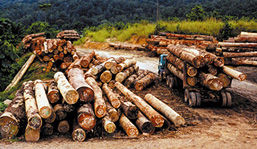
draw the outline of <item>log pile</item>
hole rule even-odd
[[[151,37],[147,39],[148,47],[147,45],[148,50],[149,50],[158,55],[165,54],[169,54],[167,47],[170,44],[178,45],[177,44],[181,45],[194,46],[201,49],[206,49],[206,47],[207,47],[214,44],[215,43],[217,43],[217,41],[214,37],[210,36],[202,35],[187,35],[168,33],[159,33],[159,35],[151,35]]]
[[[73,41],[80,39],[80,35],[76,32],[78,31],[72,30],[65,30],[63,31],[58,33],[56,37],[60,39],[63,39]]]
[[[145,49],[145,47],[139,44],[133,44],[122,42],[116,42],[114,43],[109,43],[109,47],[111,47],[115,49],[115,50],[122,49],[127,50],[131,50],[144,51]]]
[[[232,69],[224,65],[224,60],[211,53],[201,49],[180,45],[173,45],[171,44],[167,47],[169,52],[167,56],[167,67],[168,71],[181,80],[185,82],[189,86],[196,87],[200,85],[201,86],[205,87],[210,90],[219,91],[223,89],[228,87],[231,83],[232,78],[239,79],[237,80],[243,81],[246,79],[246,75],[242,73]],[[173,81],[168,79],[167,85],[172,86]]]
[[[55,133],[70,133],[74,141],[83,141],[88,138],[93,137],[100,137],[120,131],[124,130],[125,134],[130,138],[136,138],[141,133],[147,133],[152,134],[157,130],[161,130],[156,128],[160,128],[164,129],[172,123],[176,127],[185,126],[185,120],[167,105],[152,95],[148,93],[144,99],[139,97],[123,85],[121,82],[125,82],[129,79],[124,79],[124,81],[116,81],[113,88],[107,83],[101,82],[100,77],[106,68],[102,68],[106,62],[117,62],[114,57],[100,64],[92,67],[84,72],[82,67],[74,67],[67,69],[65,73],[60,72],[56,72],[52,82],[44,82],[39,80],[24,82],[20,90],[16,93],[16,97],[0,117],[0,132],[2,138],[11,138],[15,136],[20,132],[25,135],[25,140],[32,142],[38,141],[42,137],[52,136]],[[141,83],[143,88],[147,86],[152,81],[153,73],[141,70],[137,70],[134,59],[126,59],[120,64],[125,64],[120,71],[126,74],[128,70],[129,75],[124,75],[128,78],[133,75],[136,76],[131,81],[130,85],[134,84],[136,86],[137,82]],[[89,74],[92,68],[99,68],[96,75]]]
[[[230,39],[223,42],[220,42],[218,43],[216,48],[211,48],[206,50],[208,50],[215,53],[215,54],[225,58],[225,63],[228,65],[234,65],[238,66],[242,65],[251,66],[257,66],[257,33],[255,33],[241,32],[238,36],[233,38],[228,38]]]

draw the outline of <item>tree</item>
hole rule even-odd
[[[46,21],[46,14],[48,10],[52,7],[52,4],[41,4],[43,5],[39,5],[39,8],[45,12],[45,23]]]
[[[28,26],[28,29],[26,31],[27,34],[32,34],[36,33],[45,32],[47,38],[55,38],[57,34],[58,31],[54,31],[56,30],[54,29],[46,22],[34,22],[34,24],[33,22],[29,28]]]
[[[205,16],[205,13],[201,5],[197,5],[193,8],[192,9],[190,13],[186,15],[187,18],[193,21],[200,20],[200,21],[204,20]]]

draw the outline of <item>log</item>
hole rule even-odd
[[[131,66],[127,68],[121,72],[120,71],[117,75],[116,73],[115,81],[120,82],[122,82],[128,77],[134,73],[136,66],[134,65],[132,66]]]
[[[124,85],[128,88],[130,88],[134,81],[136,80],[137,76],[136,74],[132,74],[132,75],[128,77],[129,78],[125,80]]]
[[[152,83],[153,83],[156,78],[155,74],[151,73],[150,73],[135,83],[135,88],[138,92],[139,91],[143,90],[147,86]]]
[[[50,59],[51,58],[47,55],[46,54],[43,58],[44,62],[48,62]]]
[[[73,127],[72,135],[72,139],[75,141],[82,142],[86,139],[86,133],[84,129],[79,126],[76,122],[74,122]]]
[[[115,126],[114,122],[112,122],[110,117],[107,115],[102,119],[102,124],[104,128],[107,133],[113,133],[116,129],[116,124]]]
[[[48,62],[48,64],[46,68],[46,72],[45,70],[46,73],[50,72],[51,69],[53,65],[53,62],[49,61],[51,62]]]
[[[115,83],[116,81],[115,80],[111,80],[108,84],[108,86],[112,89],[116,88],[115,87]]]
[[[220,79],[223,84],[223,88],[224,88],[228,87],[231,83],[232,81],[227,75],[223,73],[219,73],[217,76],[219,79],[220,77]]]
[[[138,119],[137,117],[136,124],[138,128],[139,128],[142,133],[144,133],[153,134],[155,130],[155,128],[149,120],[140,112],[138,114]]]
[[[236,65],[240,65],[238,66],[244,65],[257,66],[257,61],[247,60],[235,60],[231,59],[233,60],[228,64]]]
[[[73,87],[79,94],[79,100],[82,102],[92,102],[94,98],[94,92],[92,88],[86,82],[84,78],[84,74],[83,70],[82,70],[78,68],[73,68],[68,71],[68,78],[70,83]]]
[[[50,105],[48,100],[47,97],[45,90],[46,87],[41,80],[37,80],[34,82],[35,90],[35,95],[38,108],[39,114],[41,117],[45,119],[50,117],[52,112],[53,112],[52,109],[51,105]]]
[[[220,42],[216,45],[218,46],[225,47],[233,47],[248,48],[257,48],[257,43],[230,43],[224,42]]]
[[[54,76],[55,82],[57,82],[57,86],[64,100],[69,104],[74,104],[78,101],[79,97],[79,93],[72,87],[62,72],[56,72]]]
[[[46,124],[42,126],[41,130],[41,134],[44,136],[49,136],[53,135],[54,131],[54,129],[53,125],[46,123]]]
[[[139,111],[138,107],[129,101],[122,101],[121,107],[123,112],[126,116],[128,119],[133,120],[138,118],[138,115]]]
[[[74,61],[78,60],[76,59],[80,59],[80,58],[76,52],[75,52],[72,58],[73,58]]]
[[[25,140],[28,142],[35,142],[39,140],[40,138],[40,129],[35,129],[37,130],[30,128],[32,127],[27,126],[25,132]]]
[[[105,70],[100,76],[100,79],[102,83],[107,83],[111,81],[112,79],[112,74],[109,70]]]
[[[221,67],[223,68],[223,72],[228,75],[240,81],[242,81],[246,80],[247,76],[246,74],[240,72],[226,66]]]
[[[204,86],[212,90],[214,90],[218,91],[222,89],[223,88],[223,84],[221,80],[217,77],[213,75],[208,73],[208,74],[201,72],[198,77],[200,83]]]
[[[76,110],[75,106],[70,104],[68,104],[65,102],[64,101],[62,105],[65,111],[65,112],[70,113]]]
[[[94,112],[92,107],[90,103],[89,103],[82,105],[78,110],[78,115],[77,119],[78,123],[82,128],[86,130],[90,130],[95,127],[96,124],[96,120]]]
[[[28,124],[28,128],[29,127],[36,130],[37,129],[41,128],[42,124],[42,120],[38,112],[38,109],[35,97],[34,98],[33,83],[32,81],[27,81],[29,82],[24,82],[23,85],[24,92],[23,94],[25,102],[25,107]]]
[[[110,118],[112,122],[117,122],[119,120],[120,114],[119,109],[116,110],[113,106],[112,108],[112,105],[107,101],[105,101],[108,115]]]
[[[119,108],[121,104],[120,100],[118,98],[114,93],[112,89],[108,87],[109,86],[105,83],[102,87],[103,90],[107,97],[108,97],[109,101],[114,108]]]
[[[67,120],[62,120],[64,121],[60,121],[58,125],[58,129],[57,127],[58,131],[58,132],[63,133],[64,133],[68,132],[70,128],[69,124]]]
[[[106,114],[106,105],[104,100],[103,97],[101,88],[100,88],[95,80],[96,79],[94,79],[90,77],[89,76],[86,80],[86,81],[92,88],[94,92],[94,107],[95,115],[99,118],[101,118],[105,116]]]
[[[56,115],[56,119],[59,121],[64,120],[66,117],[67,116],[67,112],[66,112],[61,104],[56,104],[54,107],[54,112]]]
[[[80,64],[82,67],[87,68],[89,64],[95,55],[95,53],[93,50],[92,52],[87,54],[83,56],[81,61]]]
[[[45,119],[44,118],[44,122],[51,124],[56,120],[56,116],[55,112],[52,112],[49,118]],[[54,111],[54,109],[51,110]]]
[[[116,82],[115,85],[115,87],[119,90],[130,100],[143,112],[152,123],[154,126],[155,127],[162,127],[164,122],[163,117],[141,98],[129,90],[119,82]]]
[[[171,121],[173,122],[173,123],[176,127],[183,126],[185,125],[185,121],[183,117],[181,116],[170,107],[166,104],[151,94],[147,94],[144,98],[149,104],[157,110],[161,112],[166,117]]]
[[[57,83],[53,81],[52,81],[49,86],[48,89],[47,97],[50,103],[53,103],[51,104],[58,102],[60,99],[60,93],[57,87]]]
[[[9,91],[12,87],[16,86],[17,84],[21,79],[26,72],[27,70],[30,66],[34,60],[36,56],[35,54],[32,54],[25,64],[24,64],[20,70],[13,79],[11,83],[6,87],[5,91]]]
[[[137,137],[139,133],[138,130],[134,124],[123,114],[122,114],[119,121],[120,124],[123,129],[129,137],[133,138]]]
[[[118,66],[116,65],[112,67],[111,66],[111,70],[112,74],[117,74],[119,72],[116,66]]]
[[[2,115],[1,113],[0,120],[0,130],[1,138],[8,138],[8,139],[12,138],[17,135],[20,130],[21,133],[22,127],[25,123],[24,119],[26,119],[26,114],[25,110],[24,99],[23,94],[21,90],[18,90],[16,93],[15,97],[12,101],[4,111]]]
[[[128,59],[124,61],[122,61],[124,62],[117,65],[116,64],[116,68],[118,71],[119,72],[123,71],[124,68],[128,68],[128,67],[136,64],[136,60],[134,58],[132,59]]]
[[[111,61],[106,62],[104,66],[106,70],[107,68],[107,70],[111,69],[111,68],[116,66],[117,65],[117,61],[116,63],[115,59],[114,59]]]
[[[223,56],[227,58],[228,57],[233,57],[231,58],[238,57],[256,57],[257,56],[257,52],[242,52],[238,53],[232,52],[223,52]]]
[[[215,76],[215,74],[216,76],[218,72],[217,68],[212,65],[207,65],[208,69],[208,70],[211,74]]]

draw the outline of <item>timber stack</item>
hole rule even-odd
[[[57,36],[58,39],[63,39],[67,40],[72,41],[72,42],[77,40],[80,39],[80,35],[76,32],[78,31],[72,30],[65,30],[63,31],[58,33]]]
[[[44,82],[39,80],[24,82],[20,90],[16,93],[16,97],[0,117],[0,130],[1,138],[11,138],[15,136],[19,133],[25,135],[25,140],[32,142],[38,141],[42,137],[52,136],[55,133],[69,133],[74,141],[83,141],[88,138],[107,136],[118,131],[124,131],[128,138],[137,138],[140,133],[145,133],[152,134],[157,130],[168,129],[172,123],[176,127],[185,126],[185,119],[160,100],[148,93],[144,98],[139,97],[121,83],[127,81],[126,78],[134,75],[135,79],[131,79],[131,84],[140,82],[140,89],[145,87],[152,82],[153,73],[140,70],[135,65],[136,63],[134,59],[126,59],[116,65],[118,70],[116,77],[111,77],[111,79],[118,77],[117,81],[113,82],[106,78],[101,81],[101,75],[107,76],[112,70],[104,68],[110,62],[117,63],[119,58],[111,58],[100,64],[92,67],[86,71],[80,66],[72,65],[73,67],[67,69],[65,73],[61,72],[56,72],[53,81]],[[92,52],[87,57],[93,58]]]
[[[243,65],[250,66],[257,66],[257,33],[241,32],[237,37],[231,38],[223,42],[220,42],[218,43],[216,48],[209,48],[206,49],[224,58],[227,65],[234,65],[239,66]]]
[[[206,49],[206,47],[207,47],[216,43],[217,43],[217,39],[212,36],[202,35],[186,35],[170,33],[166,33],[160,32],[159,35],[151,35],[151,37],[147,39],[148,47],[147,45],[148,50],[158,55],[164,54],[168,54],[169,52],[167,48],[168,45],[171,44],[177,45],[177,44],[181,45],[194,46],[201,49]]]
[[[109,47],[111,47],[115,49],[116,50],[122,49],[127,50],[134,50],[141,51],[145,51],[145,46],[143,45],[138,44],[134,44],[123,42],[117,42],[113,43],[109,43]]]

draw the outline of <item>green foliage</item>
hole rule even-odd
[[[229,39],[227,38],[232,37],[233,27],[232,29],[231,23],[230,25],[228,21],[227,20],[224,24],[224,25],[220,30],[218,37],[218,40]]]
[[[56,36],[59,31],[57,31],[53,28],[46,22],[35,22],[31,24],[32,25],[28,27],[26,31],[26,34],[32,34],[36,33],[45,32],[47,38],[56,38]]]
[[[191,12],[185,16],[190,20],[195,21],[199,20],[202,21],[203,21],[205,17],[205,13],[201,5],[197,5],[193,8],[192,8]]]
[[[0,102],[0,111],[3,112],[7,106],[8,105],[6,105],[2,102]]]

